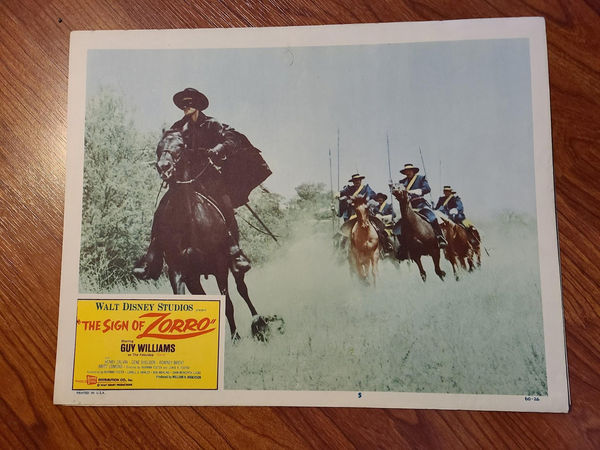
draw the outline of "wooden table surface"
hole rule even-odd
[[[306,0],[230,1],[135,1],[3,0],[0,4],[0,144],[0,299],[0,375],[1,397],[0,444],[4,447],[288,447],[359,447],[376,444],[383,447],[543,447],[600,448],[600,307],[597,302],[600,297],[600,183],[596,175],[600,167],[600,5],[599,0],[571,1],[519,0],[418,1],[364,0],[310,2]],[[73,30],[275,26],[456,19],[505,16],[545,16],[547,24],[555,174],[564,302],[572,400],[570,414],[546,414],[333,408],[233,407],[92,408],[57,407],[52,404],[59,296],[65,175],[67,92],[69,32]]]

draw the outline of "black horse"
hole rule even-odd
[[[186,285],[191,294],[206,294],[199,279],[203,276],[213,275],[216,280],[220,293],[226,297],[226,313],[233,341],[239,339],[234,317],[234,308],[229,294],[228,279],[230,270],[229,239],[225,218],[216,203],[208,193],[211,177],[219,176],[218,169],[203,150],[186,150],[181,133],[176,130],[167,130],[157,146],[157,169],[162,179],[168,184],[169,188],[160,204],[154,219],[157,235],[168,269],[169,280],[175,294],[184,294]],[[243,273],[232,271],[238,292],[245,300],[253,317],[252,326],[253,336],[260,340],[267,340],[270,335],[269,320],[282,320],[275,317],[263,317],[258,314],[249,296]]]

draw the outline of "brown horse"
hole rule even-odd
[[[421,262],[421,256],[431,256],[434,264],[435,272],[442,281],[446,274],[440,267],[440,252],[437,239],[431,225],[411,208],[408,193],[403,185],[398,188],[394,189],[393,194],[399,201],[401,214],[401,236],[399,237],[402,243],[408,251],[409,257],[417,264],[422,279],[426,282],[426,273]]]
[[[374,286],[376,283],[376,277],[379,254],[378,250],[379,242],[377,231],[369,219],[367,206],[365,198],[359,197],[352,202],[357,216],[357,220],[350,233],[350,247],[348,255],[351,273],[356,273],[361,280],[369,285],[369,269],[371,272]]]
[[[476,266],[477,268],[481,267],[481,237],[478,231],[474,226],[470,226],[465,230],[470,244],[473,250],[473,253],[476,259]]]
[[[456,224],[447,218],[442,224],[441,227],[447,240],[448,244],[444,250],[445,258],[451,263],[456,281],[460,279],[457,271],[458,264],[463,270],[467,270],[470,272],[474,270],[473,257],[474,251],[468,236],[467,231],[463,226]]]

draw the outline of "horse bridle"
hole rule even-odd
[[[175,180],[176,185],[177,184],[190,184],[195,182],[212,164],[214,167],[214,162],[213,164],[209,157],[207,164],[199,171],[199,172],[195,177],[189,180],[183,181]]]
[[[168,148],[164,148],[161,152],[161,154],[156,163],[155,163],[157,170],[159,169],[158,164],[159,162],[162,158],[163,154],[170,154],[172,158],[173,162],[172,163],[172,168],[173,176],[176,172],[177,166],[181,159],[183,155],[183,151],[182,150],[177,158],[175,156],[175,150],[170,149]],[[185,152],[185,148],[184,146],[184,150]]]

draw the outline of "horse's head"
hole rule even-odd
[[[175,174],[177,166],[183,154],[185,146],[181,132],[176,130],[166,130],[158,144],[156,152],[157,154],[157,160],[156,167],[159,174],[163,180],[168,182],[172,180]]]
[[[394,196],[400,203],[409,201],[408,200],[408,192],[405,187],[404,185],[398,185],[393,187],[392,193]]]
[[[409,209],[410,202],[409,201],[409,195],[404,185],[395,185],[392,190],[393,196],[398,200],[400,208],[401,216],[404,217],[406,216]]]
[[[365,197],[361,196],[357,197],[352,200],[352,204],[358,217],[361,219],[366,220],[367,216],[367,201]]]

